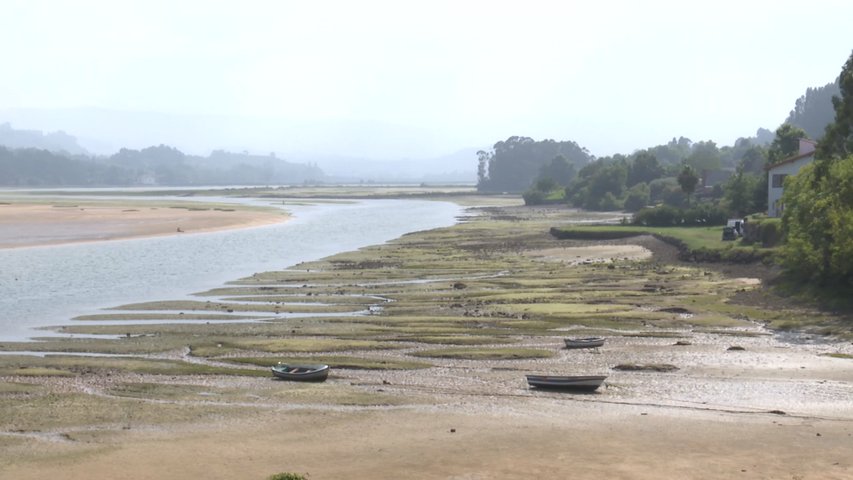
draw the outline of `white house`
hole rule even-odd
[[[780,217],[785,206],[781,202],[785,177],[797,174],[802,167],[814,161],[814,155],[816,147],[816,142],[806,139],[800,139],[799,146],[799,153],[767,167],[768,177],[768,216],[773,217]]]

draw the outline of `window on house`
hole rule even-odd
[[[786,176],[787,178],[787,174],[775,174],[773,175],[772,176],[772,188],[782,188],[783,186],[784,180]]]

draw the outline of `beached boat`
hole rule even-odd
[[[605,376],[560,376],[538,375],[526,375],[529,386],[546,389],[557,389],[587,391],[594,391],[602,384],[607,377]]]
[[[274,376],[282,379],[296,381],[314,381],[321,382],[327,379],[329,371],[329,366],[320,364],[312,365],[300,365],[282,364],[280,363],[272,367],[272,372]]]
[[[570,349],[583,348],[589,348],[602,347],[606,339],[602,337],[587,337],[585,338],[566,338],[565,341],[566,347]]]

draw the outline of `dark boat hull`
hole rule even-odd
[[[607,377],[605,376],[558,376],[536,375],[526,375],[528,383],[531,387],[546,389],[572,390],[581,391],[593,391],[600,387]]]
[[[308,381],[321,382],[327,379],[329,371],[329,365],[295,365],[279,364],[271,368],[273,375],[278,378],[285,380],[296,381]]]

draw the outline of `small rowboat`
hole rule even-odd
[[[606,339],[602,337],[587,337],[585,338],[566,338],[565,340],[566,348],[570,349],[602,347]]]
[[[327,379],[329,371],[329,366],[320,364],[314,365],[297,365],[283,364],[279,363],[271,368],[273,375],[278,378],[294,381],[312,381],[321,382]]]
[[[557,389],[587,391],[594,391],[602,384],[607,377],[605,376],[557,376],[535,375],[526,375],[529,386],[546,389]]]

